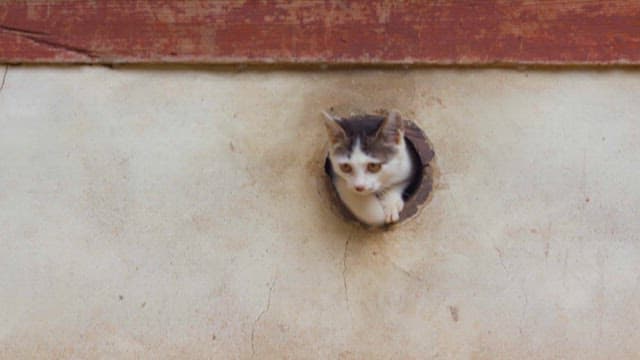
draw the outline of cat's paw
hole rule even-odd
[[[397,222],[399,220],[400,214],[404,206],[404,202],[401,197],[394,197],[393,196],[382,199],[381,204],[384,212],[385,220],[385,224],[389,224]]]

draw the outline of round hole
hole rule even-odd
[[[403,194],[403,198],[405,203],[399,219],[396,223],[381,228],[386,228],[400,224],[417,215],[422,208],[426,203],[433,189],[433,163],[435,155],[432,144],[421,128],[412,121],[405,119],[405,131],[404,138],[414,161],[420,168]],[[339,211],[346,219],[360,224],[368,228],[375,228],[358,220],[349,210],[340,198],[332,180],[334,176],[332,165],[328,154],[325,160],[324,169],[328,179],[327,184],[330,190],[333,202],[337,205]]]

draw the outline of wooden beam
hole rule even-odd
[[[451,0],[427,1],[372,0],[295,0],[246,1],[226,0],[211,1],[135,0],[0,0],[0,62],[19,63],[273,63],[297,64],[316,63],[341,64],[425,64],[518,65],[527,64],[550,65],[580,64],[585,65],[640,64],[640,0],[566,0],[529,1]]]

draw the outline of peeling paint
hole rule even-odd
[[[16,0],[0,4],[0,62],[38,62],[131,63],[160,62],[191,63],[259,63],[400,64],[543,64],[591,64],[640,64],[640,40],[638,36],[640,3],[630,0],[603,3],[597,0],[570,2],[558,0],[539,2],[483,1],[400,2],[389,0],[374,2],[363,0],[344,2],[337,0],[304,0],[293,2],[283,0],[260,2],[226,0],[213,2],[202,0],[169,2],[116,0],[105,2],[34,0]]]

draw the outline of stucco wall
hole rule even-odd
[[[319,72],[293,71],[222,71],[206,68],[9,67],[0,102],[0,358],[339,358],[343,359],[438,358],[632,358],[639,354],[640,280],[640,165],[640,73],[636,71],[540,71],[427,69],[406,71],[359,70]],[[346,111],[395,107],[422,126],[435,146],[439,173],[433,198],[419,217],[392,231],[373,234],[346,223],[331,209],[323,182],[322,164],[325,140],[319,111],[331,106]]]

